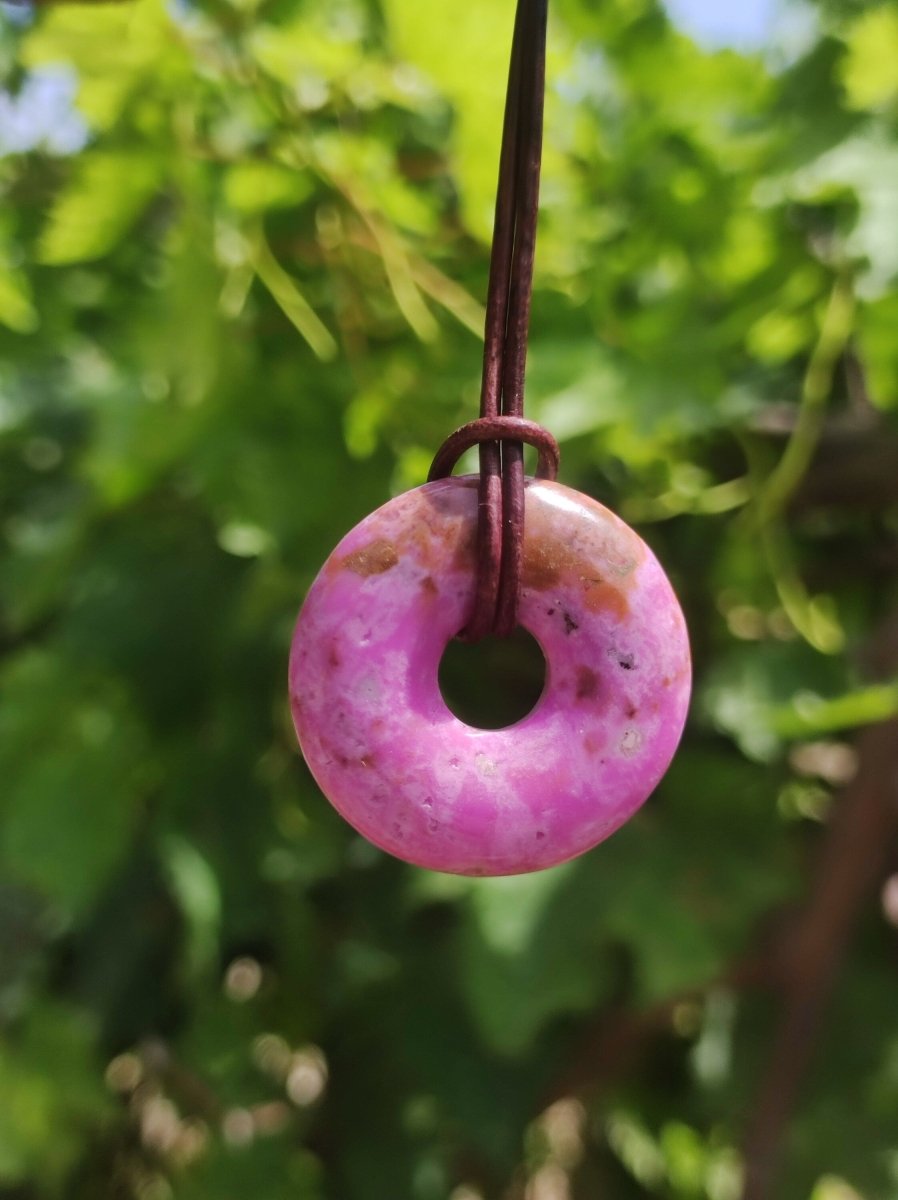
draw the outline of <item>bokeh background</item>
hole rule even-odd
[[[632,521],[669,569],[686,609],[696,653],[696,697],[681,752],[663,785],[631,825],[583,859],[537,876],[473,881],[425,873],[388,858],[357,838],[319,795],[297,752],[285,700],[286,657],[295,613],[320,563],[346,529],[391,495],[419,483],[441,438],[476,411],[487,260],[513,0],[139,0],[108,4],[0,4],[0,1198],[141,1200],[894,1200],[898,1195],[898,636],[898,290],[898,6],[858,0],[724,6],[635,0],[551,0],[546,151],[527,404],[563,443],[562,478]],[[532,667],[497,651],[498,703]],[[484,664],[475,656],[457,668],[458,687],[481,694]]]

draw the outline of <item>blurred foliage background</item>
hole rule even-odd
[[[352,834],[317,791],[298,754],[286,709],[285,662],[295,613],[319,565],[343,532],[391,494],[421,482],[435,446],[477,408],[485,282],[513,0],[137,0],[111,5],[2,6],[0,134],[0,1197],[144,1200],[629,1200],[635,1198],[894,1200],[898,1195],[898,946],[896,569],[898,565],[898,10],[894,3],[830,0],[796,9],[764,52],[703,49],[674,27],[656,0],[552,0],[543,196],[528,387],[529,410],[563,441],[562,480],[616,508],[653,546],[679,587],[694,639],[697,691],[686,739],[669,777],[631,825],[584,859],[536,876],[476,881],[428,874],[388,859]]]

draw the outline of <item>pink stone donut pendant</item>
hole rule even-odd
[[[363,520],[338,545],[314,582],[298,619],[290,657],[290,698],[297,734],[308,765],[327,798],[362,835],[391,854],[426,868],[467,875],[503,875],[534,871],[564,862],[600,843],[628,819],[655,788],[673,756],[685,722],[690,690],[690,656],[685,622],[673,590],[655,557],[634,531],[596,501],[556,483],[527,479],[520,622],[540,643],[548,666],[545,688],[534,710],[511,727],[490,731],[467,726],[449,711],[438,686],[438,667],[448,641],[464,626],[472,602],[478,494],[476,476],[441,479],[400,495]]]

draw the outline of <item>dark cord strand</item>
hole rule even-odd
[[[524,510],[524,442],[538,446],[541,476],[554,478],[558,460],[558,446],[547,432],[524,418],[524,383],[537,220],[545,82],[545,49],[548,0],[519,0],[516,14],[503,131],[488,290],[480,417],[449,437],[434,459],[429,478],[438,478],[450,472],[461,443],[479,444],[478,564],[474,607],[461,637],[473,642],[489,633],[508,636],[516,627],[523,544]]]

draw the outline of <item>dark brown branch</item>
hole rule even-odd
[[[887,871],[893,840],[898,829],[898,722],[888,722],[865,730],[858,739],[859,771],[840,799],[822,845],[809,901],[781,943],[782,1012],[765,1072],[760,1083],[744,1145],[746,1172],[743,1200],[768,1200],[777,1194],[776,1185],[790,1121],[798,1103],[801,1084],[812,1058],[830,994],[862,907]],[[878,669],[894,670],[898,658],[898,622],[882,634],[874,648]]]
[[[603,1013],[586,1030],[569,1059],[566,1069],[552,1080],[540,1103],[540,1112],[558,1099],[572,1096],[595,1097],[629,1072],[655,1037],[671,1031],[674,1011],[685,1002],[700,1000],[716,989],[722,988],[739,990],[771,985],[774,957],[763,949],[757,950],[738,960],[726,971],[700,987],[677,993],[645,1009],[635,1011],[625,1007]]]

